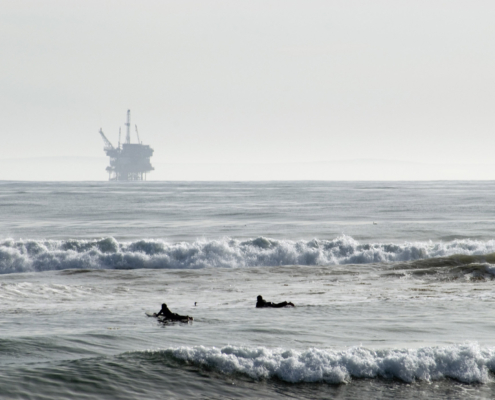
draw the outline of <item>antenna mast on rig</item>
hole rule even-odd
[[[126,144],[130,144],[130,110],[127,110],[127,121],[125,125],[126,125],[127,129],[126,140]]]

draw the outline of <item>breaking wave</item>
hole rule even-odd
[[[479,241],[466,239],[447,242],[414,242],[399,244],[376,243],[362,244],[346,235],[330,240],[318,240],[304,241],[278,240],[261,237],[245,241],[227,238],[219,240],[201,240],[194,242],[169,243],[161,240],[142,240],[131,242],[119,242],[112,237],[99,240],[21,240],[17,241],[10,239],[0,242],[0,273],[11,273],[74,269],[195,269],[213,267],[229,268],[292,265],[330,265],[405,262],[461,255],[482,258],[475,261],[483,262],[495,257],[495,240]]]
[[[359,347],[340,351],[322,350],[314,348],[303,351],[276,349],[229,346],[221,348],[197,346],[173,348],[159,351],[166,356],[187,364],[216,371],[226,375],[239,374],[246,375],[255,380],[276,378],[290,383],[313,382],[321,382],[333,384],[347,383],[353,378],[393,378],[408,382],[419,380],[428,381],[450,378],[465,383],[486,383],[489,379],[489,371],[495,371],[495,349],[483,348],[474,343],[441,347],[426,347],[414,350],[400,349],[374,351]]]

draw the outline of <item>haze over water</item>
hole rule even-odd
[[[3,231],[0,243],[0,307],[3,317],[0,326],[0,395],[11,398],[109,398],[130,399],[153,398],[324,398],[338,394],[342,398],[492,398],[495,363],[495,323],[493,319],[495,260],[493,182],[298,182],[148,182],[141,184],[0,182],[0,221]],[[175,312],[194,316],[193,324],[162,324],[144,315],[145,311],[157,311],[164,301]],[[293,301],[297,307],[284,309],[254,309],[258,293],[270,301]]]

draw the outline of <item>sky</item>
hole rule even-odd
[[[142,142],[154,148],[152,180],[224,180],[319,179],[342,180],[495,179],[493,151],[495,144],[495,1],[309,0],[177,0],[173,1],[83,0],[0,0],[0,119],[1,123],[0,180],[107,180],[106,159],[98,132],[101,127],[112,143],[117,145],[119,127],[124,128],[126,112],[130,108],[132,125],[137,124]]]

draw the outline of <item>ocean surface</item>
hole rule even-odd
[[[284,398],[307,399],[329,398],[348,399],[486,399],[495,397],[495,182],[149,182],[137,183],[89,182],[76,183],[0,182],[0,399],[259,399]],[[194,316],[194,322],[162,324],[144,313],[158,311],[165,302],[173,312]],[[254,308],[259,293],[268,301],[293,301],[295,308],[261,309]]]

